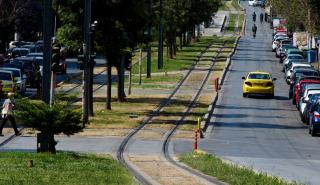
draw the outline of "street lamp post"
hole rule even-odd
[[[159,31],[159,36],[158,53],[158,69],[162,69],[163,67],[163,0],[160,0],[160,14]]]
[[[89,88],[90,78],[90,70],[89,66],[90,60],[90,41],[91,13],[91,0],[85,0],[84,19],[84,42],[83,46],[84,58],[84,62],[83,81],[83,92],[82,101],[83,117],[82,117],[84,124],[88,122],[89,118],[89,94],[90,86]]]
[[[51,43],[52,29],[52,0],[45,0],[47,1],[43,1],[44,5],[43,14],[43,38],[44,42],[43,55],[43,70],[42,87],[43,91],[42,92],[42,99],[45,103],[49,104],[52,102],[50,94],[51,82],[51,65],[52,47]]]
[[[150,39],[148,43],[147,54],[147,78],[150,78],[151,76],[151,33],[152,21],[151,17],[152,19],[152,0],[149,0],[149,20],[147,33],[148,37],[148,39]]]

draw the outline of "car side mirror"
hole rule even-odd
[[[303,103],[307,103],[308,101],[308,99],[307,101],[304,97],[302,100]]]
[[[293,71],[294,70],[290,70],[291,74]]]
[[[242,77],[243,80],[245,80],[245,77]]]
[[[23,74],[23,79],[26,79],[27,78],[26,74]]]
[[[290,79],[290,76],[287,76],[287,79]]]
[[[273,81],[276,81],[277,79],[278,78],[273,78]]]

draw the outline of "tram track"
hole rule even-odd
[[[173,97],[177,95],[177,93],[181,88],[182,86],[196,69],[197,65],[201,60],[202,56],[210,49],[213,44],[210,44],[205,50],[198,55],[198,58],[188,72],[169,96],[148,116],[140,126],[129,133],[124,139],[120,145],[117,152],[117,158],[137,179],[140,183],[145,184],[152,184],[151,179],[147,178],[138,170],[130,164],[129,164],[124,155],[124,153],[129,146],[129,141],[148,124],[152,122],[153,118],[160,115],[161,111],[163,111],[172,100],[173,102]],[[173,128],[166,132],[165,137],[163,141],[161,155],[165,157],[165,159],[176,167],[183,169],[196,176],[204,179],[212,183],[219,184],[219,182],[207,176],[188,168],[181,165],[174,161],[170,155],[168,150],[171,138],[179,127],[181,125],[182,125],[185,119],[191,112],[198,101],[201,94],[211,74],[214,69],[216,59],[219,55],[224,47],[225,43],[222,43],[222,45],[217,52],[217,54],[212,58],[212,62],[209,68],[207,73],[198,87],[196,92],[193,96],[188,104],[186,109],[182,111],[182,116],[176,122]]]

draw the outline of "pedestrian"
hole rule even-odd
[[[256,13],[254,11],[252,15],[253,19],[253,22],[257,21],[256,20]]]
[[[266,12],[264,16],[265,18],[264,17],[266,23],[268,20],[268,14]]]
[[[256,36],[257,27],[256,24],[253,24],[252,29],[254,39]]]
[[[263,18],[264,16],[262,12],[260,15],[260,21],[261,25],[263,22]]]
[[[13,113],[13,106],[14,108],[13,99],[12,101],[14,94],[15,93],[9,92],[7,98],[4,102],[2,108],[2,119],[3,119],[2,123],[0,127],[0,136],[3,136],[2,131],[4,126],[8,120],[10,121],[13,128],[16,136],[18,136],[22,134],[18,131],[15,120]]]

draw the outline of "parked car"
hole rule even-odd
[[[305,120],[306,122],[304,123],[309,124],[311,112],[313,110],[320,98],[320,94],[313,94],[313,96],[312,94],[306,104],[306,116]]]
[[[293,60],[285,61],[285,62],[283,66],[283,70],[281,70],[285,73],[284,74],[288,73],[286,72],[291,69],[292,65],[297,64],[307,64],[311,65],[303,60],[297,59],[291,59]]]
[[[35,87],[38,85],[35,83],[40,83],[36,81],[37,79],[37,73],[40,69],[39,65],[37,63],[33,57],[17,57],[19,58],[15,58],[11,63],[17,66],[23,71],[23,74],[25,74],[27,78],[26,79],[26,84],[30,86],[31,87]]]
[[[246,77],[242,77],[243,81],[244,79],[243,86],[243,97],[245,97],[250,94],[259,94],[266,95],[272,98],[273,96],[274,98],[274,82],[276,79],[277,78],[272,78],[271,74],[266,72],[263,72],[258,71],[254,72],[250,72]]]
[[[284,61],[284,65],[288,64],[290,60],[298,60],[305,61],[304,57],[302,55],[298,54],[287,54],[289,55],[285,54],[285,57],[283,61]]]
[[[0,70],[0,81],[2,81],[2,86],[3,84],[2,91],[4,95],[5,95],[10,92],[16,93],[16,85],[15,85],[16,83],[14,77],[14,75],[12,71],[2,70]]]
[[[306,114],[306,104],[311,96],[311,95],[316,94],[320,94],[320,84],[310,84],[306,85],[306,88],[304,92],[299,101],[299,115],[301,119],[301,121],[305,122]]]
[[[276,38],[272,43],[272,51],[275,52],[276,50],[276,49],[280,43],[281,40],[286,40],[290,38],[286,36],[280,36]]]
[[[280,53],[280,63],[284,62],[283,61],[287,56],[286,57],[287,53],[287,50],[290,49],[297,49],[297,47],[290,45],[286,45],[282,46]]]
[[[310,64],[306,63],[293,63],[290,69],[288,70],[287,71],[285,75],[285,79],[287,79],[287,83],[289,83],[289,81],[291,78],[291,76],[294,71],[294,70],[303,69],[313,69],[313,68]]]
[[[320,128],[320,102],[318,101],[315,106],[314,105],[310,111],[309,116],[309,133],[312,137],[316,135],[319,132]]]
[[[290,83],[288,84],[292,85],[296,83],[297,79],[299,79],[299,77],[304,76],[319,76],[319,72],[317,70],[313,69],[297,69],[299,70],[295,70],[291,76],[290,81]]]
[[[22,70],[17,68],[13,68],[4,67],[0,68],[0,70],[12,71],[14,76],[17,90],[17,92],[21,94],[22,95],[24,95],[26,91],[26,75],[23,75]]]
[[[282,51],[283,46],[287,45],[292,46],[292,40],[290,39],[283,39],[285,40],[281,40],[280,43],[276,49],[276,57],[280,57],[281,49]]]
[[[306,78],[302,77],[303,78],[299,78],[302,80],[297,80],[293,88],[292,89],[292,104],[296,104],[298,109],[298,105],[300,105],[295,103],[298,102],[299,102],[299,100],[301,96],[301,95],[304,91],[304,90],[303,86],[304,87],[308,84],[320,84],[320,77],[311,77],[315,79]]]

